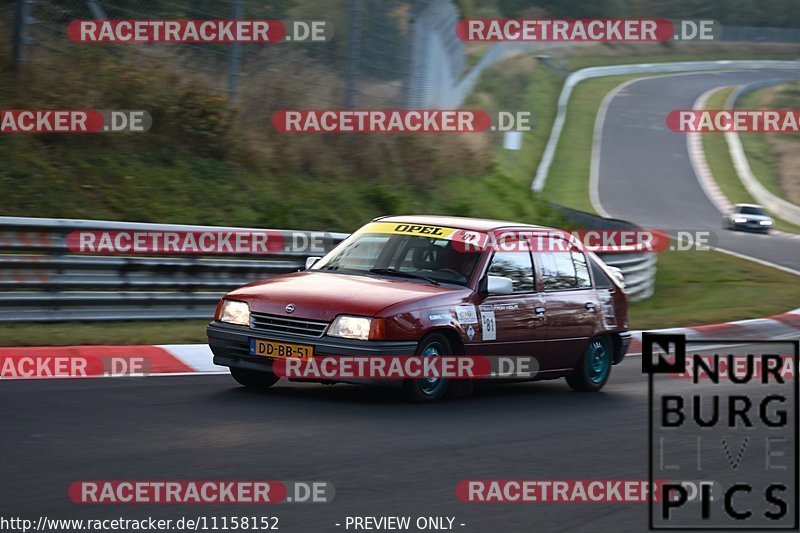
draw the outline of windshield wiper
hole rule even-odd
[[[402,271],[392,268],[373,268],[368,271],[376,274],[388,275],[392,275],[400,277],[410,278],[415,279],[421,279],[438,286],[440,283],[434,279],[423,275]]]

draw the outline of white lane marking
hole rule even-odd
[[[715,248],[714,251],[718,251],[736,257],[754,262],[759,264],[777,269],[795,275],[800,276],[800,271],[761,259],[749,256],[722,248]]]
[[[707,161],[702,143],[702,134],[694,132],[686,132],[686,139],[687,150],[693,171],[704,193],[721,214],[731,212],[732,205],[719,186]],[[732,86],[721,86],[710,89],[699,96],[693,104],[693,110],[704,110],[708,99],[713,93]]]
[[[611,100],[629,85],[641,78],[625,81],[613,89],[606,95],[602,101],[596,117],[593,135],[590,169],[590,181],[589,185],[590,199],[593,209],[601,216],[608,218],[612,218],[609,214],[603,207],[599,199],[599,169],[600,153],[602,145],[603,128],[608,108],[610,106]]]

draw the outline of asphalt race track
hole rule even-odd
[[[255,392],[237,386],[229,376],[170,377],[20,381],[5,382],[0,390],[4,438],[0,443],[5,486],[14,490],[2,495],[2,506],[23,517],[82,518],[278,515],[282,531],[342,531],[345,517],[370,515],[455,516],[458,531],[639,531],[647,528],[647,503],[532,503],[478,504],[457,501],[454,486],[463,479],[647,479],[647,381],[641,371],[641,357],[630,357],[614,369],[609,385],[599,394],[572,393],[563,381],[483,386],[473,396],[430,405],[407,404],[397,391],[345,385],[328,386],[282,382],[267,392]],[[326,480],[336,485],[336,499],[330,504],[228,505],[76,505],[69,500],[66,489],[73,481],[94,479],[140,480],[225,479]]]
[[[635,81],[620,91],[610,100],[602,130],[602,139],[598,165],[598,194],[601,205],[611,216],[632,221],[648,229],[679,230],[713,230],[718,237],[720,248],[763,260],[800,271],[800,240],[790,236],[776,234],[764,235],[721,230],[721,214],[704,193],[692,168],[688,154],[685,133],[669,131],[664,119],[671,110],[692,109],[695,102],[702,94],[712,88],[744,84],[767,79],[798,79],[797,72],[762,71],[679,74]]]
[[[228,479],[328,480],[337,487],[334,503],[255,507],[260,514],[277,514],[283,531],[342,531],[334,525],[350,515],[455,515],[462,531],[494,531],[499,524],[508,531],[553,530],[641,530],[646,526],[647,504],[613,504],[605,506],[582,504],[475,504],[458,502],[454,489],[460,480],[474,478],[604,478],[647,479],[647,389],[638,356],[613,369],[610,386],[600,395],[572,393],[564,382],[494,386],[471,397],[430,405],[405,404],[397,391],[346,386],[282,384],[264,394],[238,387],[229,376],[215,376],[6,382],[0,390],[0,401],[5,437],[0,445],[5,487],[15,487],[14,493],[2,495],[2,505],[21,516],[96,517],[159,515],[253,514],[254,506],[79,506],[68,500],[66,489],[72,481],[86,479]]]

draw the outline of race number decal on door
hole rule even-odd
[[[486,341],[496,340],[496,321],[494,311],[491,305],[479,306],[480,312],[483,340]]]

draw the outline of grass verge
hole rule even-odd
[[[19,323],[9,327],[5,327],[0,342],[1,346],[55,346],[78,345],[125,345],[148,344],[182,344],[207,343],[205,329],[210,319],[193,319],[189,320],[80,322],[62,322],[46,324],[36,323]]]
[[[655,294],[652,298],[630,304],[629,319],[632,329],[648,329],[718,323],[749,318],[764,317],[782,313],[798,307],[800,300],[800,284],[797,276],[719,252],[697,251],[672,251],[659,254],[658,258]]]
[[[743,148],[754,174],[761,184],[773,194],[796,204],[800,203],[800,173],[797,166],[800,161],[800,133],[749,133],[740,135]],[[757,90],[743,96],[737,103],[737,109],[796,109],[800,103],[800,82],[790,82]]]
[[[589,181],[593,138],[595,122],[598,110],[605,96],[618,85],[630,79],[640,77],[640,75],[597,78],[585,81],[576,86],[568,104],[566,119],[543,193],[544,199],[573,208],[594,213],[589,194]]]

